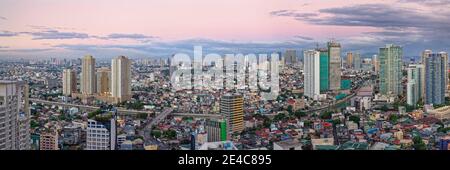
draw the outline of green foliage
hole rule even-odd
[[[125,106],[127,109],[140,110],[144,109],[144,104],[141,102],[140,101],[136,101],[136,102],[125,103]]]
[[[279,114],[277,114],[274,118],[273,120],[275,121],[279,121],[283,120],[287,118],[285,114],[281,113]]]
[[[390,122],[394,124],[397,123],[397,122],[399,118],[399,116],[395,114],[391,114],[389,117]]]
[[[88,118],[91,119],[98,115],[102,113],[102,111],[103,110],[99,109],[93,112],[88,113]]]
[[[30,127],[33,128],[39,127],[39,123],[34,120],[31,120],[30,123]]]
[[[176,138],[176,131],[174,130],[167,130],[169,131],[164,131],[163,135],[169,139],[171,139],[171,140]]]
[[[304,127],[310,127],[312,125],[312,121],[307,120],[305,121],[304,122]]]
[[[136,116],[140,119],[147,119],[148,114],[146,113],[140,113]]]
[[[293,108],[290,104],[287,108],[288,113],[291,114],[293,113]]]
[[[160,138],[162,134],[161,133],[159,130],[154,130],[151,132],[151,136],[154,136],[156,138]]]
[[[333,112],[323,112],[320,116],[321,119],[331,119],[332,115]]]
[[[307,115],[306,112],[305,112],[298,110],[294,113],[294,116],[298,118],[305,117]]]
[[[360,116],[355,115],[351,115],[349,118],[349,121],[353,121],[354,123],[358,123],[359,125],[360,120]]]
[[[413,139],[413,148],[416,150],[426,150],[427,148],[422,139],[420,136],[415,136]]]
[[[337,125],[342,123],[341,122],[340,119],[335,119],[332,121],[333,125]]]
[[[385,112],[389,110],[388,106],[387,105],[383,105],[381,109],[380,107],[380,110]]]

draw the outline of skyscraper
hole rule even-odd
[[[320,52],[320,91],[323,92],[328,90],[329,88],[329,61],[328,50],[325,48],[320,48],[316,50]]]
[[[348,68],[352,68],[353,66],[353,53],[352,52],[348,52],[347,54],[347,58],[345,59],[347,59],[346,63]]]
[[[92,95],[96,93],[96,85],[95,64],[96,60],[92,56],[88,55],[82,59],[82,64],[81,83],[81,93],[85,95]]]
[[[361,70],[362,64],[361,56],[360,53],[355,53],[353,59],[353,69],[356,70]]]
[[[28,86],[25,82],[9,81],[0,81],[0,146],[0,150],[27,150],[31,149],[30,124],[30,115]]]
[[[379,73],[380,69],[380,64],[378,55],[373,55],[372,58],[372,63],[374,68],[374,72],[377,74]]]
[[[236,94],[226,93],[228,94],[224,94],[221,98],[220,105],[220,111],[222,115],[226,116],[228,123],[228,129],[229,133],[241,133],[244,129],[244,100],[242,95],[240,94]]]
[[[132,96],[131,91],[131,61],[127,58],[124,56],[120,56],[116,58],[115,57],[112,61],[111,78],[112,85],[111,86],[111,93],[113,98],[115,98],[116,102],[121,102],[129,100]]]
[[[86,150],[115,150],[116,146],[117,137],[116,132],[116,120],[115,116],[110,117],[106,116],[101,119],[95,120],[93,120],[89,119],[88,122],[86,138]]]
[[[387,45],[379,49],[380,72],[380,93],[384,95],[393,95],[395,96],[402,95],[402,89],[401,84],[402,74],[401,67],[402,65],[403,51],[402,47],[390,44]]]
[[[98,95],[104,96],[108,96],[111,92],[111,70],[108,68],[101,68],[96,71],[97,86],[97,91]]]
[[[408,82],[407,83],[407,104],[410,105],[416,105],[419,100],[419,99],[423,99],[424,87],[424,66],[420,64],[411,64],[407,69],[407,78]]]
[[[40,134],[40,150],[59,150],[58,145],[58,135],[57,131],[48,131],[50,132],[45,132]]]
[[[77,85],[76,74],[74,70],[70,69],[64,69],[63,72],[63,95],[68,96],[69,96],[77,91]]]
[[[448,55],[446,52],[434,53],[425,53],[424,51],[423,60],[425,68],[425,98],[424,102],[427,104],[443,104],[445,101],[445,90],[446,92],[448,73],[447,74],[448,67]]]
[[[284,57],[285,64],[288,65],[293,65],[297,63],[297,51],[295,50],[289,49],[291,50],[286,50]]]
[[[320,52],[312,50],[307,50],[309,51],[304,51],[304,95],[308,97],[313,99],[317,99],[317,96],[320,95]]]
[[[328,42],[328,51],[330,60],[329,65],[329,74],[329,89],[332,90],[339,90],[341,86],[341,71],[340,67],[341,63],[341,46],[339,43],[332,41],[330,42]]]
[[[227,130],[226,120],[207,120],[205,123],[205,129],[207,133],[208,137],[207,138],[208,142],[215,142],[222,141],[226,141],[228,137]]]

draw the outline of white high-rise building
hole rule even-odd
[[[81,93],[87,95],[92,95],[96,93],[96,75],[95,64],[96,60],[92,56],[88,55],[82,59],[82,64],[81,83]]]
[[[75,71],[74,71],[71,69],[64,69],[63,72],[63,95],[69,96],[73,93],[77,91],[77,83]]]
[[[316,99],[320,94],[320,52],[312,50],[307,50],[309,51],[304,51],[304,95],[311,98]]]
[[[86,150],[115,150],[117,138],[116,137],[116,121],[115,117],[110,118],[112,119],[107,119],[101,122],[99,121],[89,119],[88,122],[87,130],[86,145]]]
[[[407,69],[407,81],[408,79],[407,88],[407,104],[412,106],[417,104],[420,98],[421,99],[423,100],[424,92],[424,85],[425,81],[424,76],[424,65],[420,64],[411,64]]]
[[[24,82],[10,81],[0,81],[0,150],[27,150],[31,149],[30,126],[30,117],[28,85]]]
[[[131,61],[127,58],[124,56],[120,56],[116,58],[115,57],[112,61],[111,78],[112,85],[111,86],[111,93],[116,102],[122,102],[131,99],[132,96],[131,91]]]

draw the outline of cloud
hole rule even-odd
[[[55,49],[49,48],[31,48],[27,49],[0,49],[0,52],[11,52],[16,53],[14,52],[23,53],[28,53],[43,52],[54,50]]]
[[[2,16],[0,16],[0,20],[7,20],[7,18]]]
[[[314,15],[293,10],[280,10],[271,12],[271,16],[288,17],[303,22],[315,25],[353,27],[367,27],[376,28],[381,31],[373,32],[364,32],[360,35],[352,37],[343,37],[343,43],[352,48],[356,47],[366,49],[373,52],[377,51],[378,47],[388,43],[394,43],[405,46],[404,50],[407,55],[418,55],[421,50],[428,48],[434,48],[438,50],[450,50],[450,19],[450,13],[442,12],[436,12],[432,9],[424,8],[420,7],[414,8],[410,6],[386,4],[359,4],[357,5],[321,9]],[[415,3],[421,5],[449,5],[450,1],[438,1],[402,0],[409,3]]]
[[[449,6],[450,4],[450,0],[398,0],[398,2],[403,3],[414,3],[430,6],[434,7],[439,6]]]
[[[39,40],[54,39],[85,39],[89,38],[89,35],[84,33],[70,32],[61,32],[57,30],[45,30],[47,31],[33,32],[29,33],[34,37],[31,39],[35,40]]]
[[[298,38],[298,39],[310,41],[314,40],[314,38],[305,36],[297,35],[295,36],[294,37],[294,38]]]
[[[117,33],[113,33],[115,34],[110,34],[104,38],[109,39],[153,39],[158,37],[153,36],[149,36],[141,34],[129,34]]]
[[[8,31],[0,31],[0,37],[9,37],[18,36],[19,34],[19,33]]]
[[[221,55],[232,53],[241,53],[245,54],[254,53],[258,54],[263,53],[267,54],[280,51],[282,52],[286,49],[296,49],[300,51],[303,48],[314,48],[315,43],[300,41],[266,42],[236,42],[216,40],[206,39],[186,39],[188,40],[183,40],[167,42],[154,42],[147,44],[135,44],[113,45],[99,45],[77,44],[63,44],[52,46],[58,48],[75,51],[91,52],[102,51],[116,51],[114,55],[121,54],[123,55],[138,54],[134,56],[150,56],[165,57],[170,56],[176,53],[183,53],[192,54],[194,46],[202,46],[204,54],[211,53],[217,53]]]
[[[10,48],[7,46],[0,46],[0,49],[5,48]]]

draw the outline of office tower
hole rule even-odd
[[[352,52],[348,52],[347,55],[347,59],[346,64],[348,68],[352,68],[353,66],[353,53]]]
[[[31,149],[30,124],[30,115],[28,86],[25,82],[11,81],[0,81],[0,146],[0,150],[27,150]]]
[[[115,150],[116,146],[117,137],[116,136],[116,120],[115,116],[110,117],[106,116],[103,117],[103,118],[95,120],[89,119],[88,122],[87,131],[86,146],[86,150]]]
[[[320,52],[312,50],[307,50],[309,51],[304,51],[304,95],[308,97],[313,99],[317,99],[317,96],[320,95]]]
[[[445,52],[441,52],[439,53],[428,53],[423,56],[423,58],[425,69],[425,101],[424,99],[425,104],[443,104],[445,101],[445,92],[447,85],[447,81],[448,75],[447,70],[448,54]]]
[[[227,122],[228,132],[231,133],[241,133],[244,129],[244,119],[243,121],[244,115],[244,105],[243,96],[240,94],[236,94],[226,93],[228,94],[224,94],[221,98],[220,105],[220,111],[222,115],[226,116],[228,123]]]
[[[379,59],[378,55],[373,55],[372,59],[372,63],[374,68],[374,72],[377,74],[378,74],[380,70],[380,66]]]
[[[341,46],[339,43],[332,41],[330,42],[328,42],[328,51],[330,60],[329,65],[329,74],[329,89],[332,90],[339,90],[341,86],[341,71],[340,67],[341,59]]]
[[[289,49],[291,50],[286,50],[284,57],[285,64],[288,65],[293,65],[297,63],[297,51],[295,50]]]
[[[48,131],[50,132],[45,132],[40,134],[40,150],[59,150],[58,145],[58,133],[55,131]]]
[[[410,105],[415,106],[421,98],[422,99],[423,99],[424,87],[424,80],[425,82],[424,75],[424,66],[420,64],[410,64],[408,68],[407,69],[407,104]]]
[[[73,93],[76,93],[77,91],[77,80],[75,71],[71,69],[64,69],[63,72],[63,95],[68,96],[69,96]]]
[[[125,101],[130,100],[132,96],[131,91],[131,61],[127,58],[124,56],[120,56],[116,58],[115,57],[112,61],[111,80],[112,83],[111,88],[111,93],[113,98],[115,98],[115,101],[120,103],[121,102]]]
[[[395,96],[402,95],[402,88],[401,84],[402,76],[402,71],[401,69],[402,65],[403,51],[402,47],[390,44],[386,45],[386,46],[379,49],[380,75],[379,74],[380,82],[380,93],[384,95],[393,95]]]
[[[320,92],[324,92],[328,90],[329,88],[329,61],[328,50],[325,48],[320,48],[316,50],[319,52],[320,52],[320,88]]]
[[[225,141],[228,139],[227,130],[227,124],[225,120],[221,119],[222,120],[207,120],[205,123],[205,131],[207,132],[208,138],[207,136],[208,142],[212,142]]]
[[[98,95],[103,96],[109,96],[109,95],[111,92],[111,70],[108,68],[99,68],[96,73],[97,87],[97,91]]]
[[[96,81],[95,68],[95,64],[96,60],[92,56],[88,55],[82,59],[82,64],[81,83],[81,93],[85,95],[93,95],[95,92],[96,94]]]
[[[356,70],[361,70],[362,63],[361,56],[359,53],[355,53],[353,60],[353,69]]]

